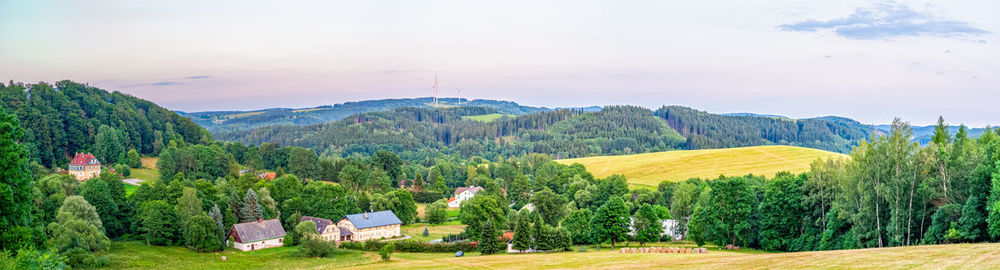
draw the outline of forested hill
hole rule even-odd
[[[207,142],[213,140],[207,131],[188,119],[151,102],[118,92],[111,92],[69,81],[61,81],[54,84],[43,83],[29,84],[11,82],[7,84],[0,83],[0,104],[8,112],[17,116],[25,130],[24,143],[30,151],[31,160],[48,167],[65,165],[75,152],[93,152],[103,161],[108,163],[120,161],[127,151],[133,149],[142,154],[156,155],[172,139],[182,139],[187,142]]]
[[[187,113],[179,112],[185,116],[189,117],[196,123],[214,133],[222,131],[235,131],[274,125],[303,125],[322,124],[339,120],[355,114],[370,112],[387,111],[404,107],[433,108],[433,99],[429,97],[413,98],[369,100],[308,108],[291,109],[287,108],[276,108],[252,111],[216,111]],[[497,114],[518,115],[549,111],[554,110],[550,108],[525,106],[509,101],[486,100],[482,99],[470,100],[455,98],[440,98],[438,106],[447,107],[490,107],[496,109]],[[587,107],[586,110],[590,111],[599,110],[599,107]]]
[[[257,145],[266,142],[313,148],[321,153],[338,155],[369,154],[381,149],[394,151],[409,159],[421,159],[428,156],[457,153],[466,156],[489,157],[519,155],[525,153],[546,153],[562,158],[639,153],[679,149],[702,149],[779,144],[809,147],[845,153],[860,141],[868,137],[873,128],[847,119],[785,119],[751,116],[731,116],[717,115],[682,107],[665,107],[655,111],[635,106],[609,106],[599,111],[589,112],[580,109],[548,111],[516,116],[504,116],[491,121],[474,121],[462,117],[498,113],[498,109],[489,107],[433,108],[399,108],[391,111],[357,114],[346,119],[325,124],[301,126],[271,126],[247,130],[217,133],[215,138]]]
[[[850,119],[839,117],[825,117],[806,119],[795,119],[745,114],[729,115],[719,115],[680,106],[665,106],[655,111],[656,115],[665,120],[669,126],[687,138],[685,145],[686,149],[709,149],[776,144],[808,147],[843,153],[847,153],[859,142],[868,138],[871,133],[880,132],[874,126],[862,124]]]

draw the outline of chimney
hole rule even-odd
[[[363,215],[364,219],[368,219],[368,213],[366,212],[365,211]]]

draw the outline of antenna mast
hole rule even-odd
[[[461,88],[456,88],[456,89],[458,93],[458,105],[461,106],[462,102],[461,94],[462,90]]]
[[[437,107],[438,105],[438,91],[439,93],[438,84],[438,77],[436,73],[435,76],[434,83],[432,87],[434,96],[433,97],[434,106]]]

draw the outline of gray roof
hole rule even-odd
[[[393,212],[388,210],[386,211],[382,211],[367,213],[367,219],[364,213],[358,214],[346,215],[345,217],[358,229],[389,225],[397,224],[401,224],[401,222]]]
[[[286,233],[278,219],[270,219],[259,222],[250,222],[235,224],[234,223],[233,228],[240,237],[242,243],[252,242],[269,239],[284,237]]]
[[[304,216],[299,220],[302,221],[313,221],[316,225],[317,229],[317,233],[318,233],[322,234],[328,225],[329,225],[333,223],[331,220],[327,219],[320,218],[308,216]]]

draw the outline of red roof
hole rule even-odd
[[[96,157],[91,154],[78,153],[77,152],[75,156],[69,164],[70,165],[90,165],[91,160],[96,160]],[[95,165],[99,165],[101,163],[98,161],[96,161]]]
[[[514,232],[504,232],[502,236],[501,237],[502,240],[509,240],[513,238],[514,234]]]
[[[455,190],[454,194],[459,194],[467,190],[471,191],[474,194],[478,193],[478,192],[483,190],[483,187],[473,186],[471,187],[460,187]]]

